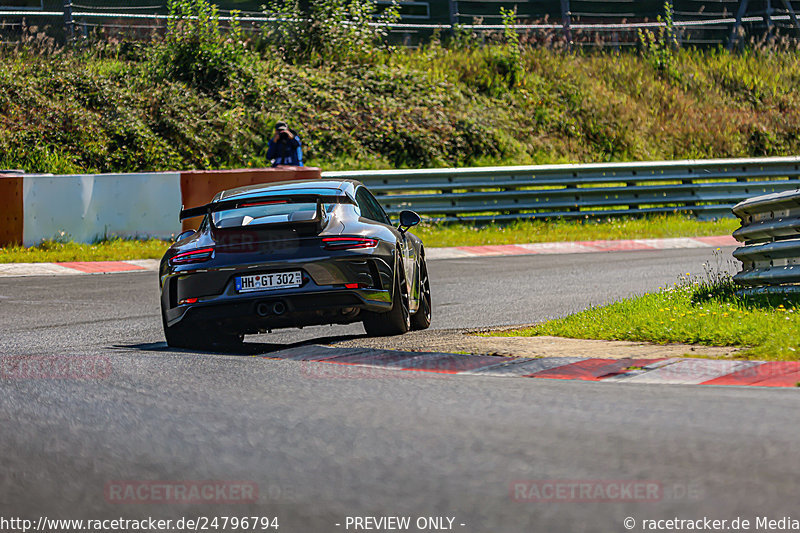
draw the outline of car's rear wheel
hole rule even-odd
[[[166,341],[169,346],[175,348],[207,350],[218,349],[233,349],[241,346],[243,341],[243,335],[220,331],[219,329],[204,325],[195,327],[182,321],[172,326],[168,326],[162,316]]]
[[[420,300],[418,309],[415,314],[411,316],[411,329],[416,330],[423,330],[428,328],[431,323],[431,307],[432,309],[431,299],[430,286],[425,258],[424,255],[420,259],[419,271],[420,288]]]
[[[363,320],[364,328],[369,336],[390,336],[403,334],[409,331],[411,324],[407,284],[405,282],[405,277],[400,274],[403,270],[402,263],[399,263],[396,269],[395,276],[395,289],[393,293],[392,304],[392,309],[384,313],[365,312]]]

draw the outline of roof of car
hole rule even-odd
[[[266,193],[289,192],[299,192],[312,193],[325,192],[328,194],[345,194],[352,191],[361,183],[353,180],[306,179],[304,180],[298,180],[249,185],[223,191],[218,195],[217,200],[230,199],[236,197],[243,197],[254,196]]]

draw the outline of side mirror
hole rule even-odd
[[[402,232],[404,232],[411,227],[416,225],[420,223],[421,219],[419,215],[413,211],[405,210],[400,212],[400,223],[398,229]]]
[[[196,230],[191,229],[185,231],[181,233],[176,237],[175,242],[181,241],[195,234]]]

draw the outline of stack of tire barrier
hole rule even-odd
[[[742,270],[734,276],[734,280],[744,287],[742,293],[777,292],[800,291],[800,189],[755,197],[739,203],[733,209],[734,214],[741,219],[741,227],[734,232],[733,236],[744,245],[734,251],[734,257],[742,262]]]
[[[181,206],[192,207],[206,204],[218,191],[246,185],[288,180],[320,178],[320,169],[308,167],[282,167],[278,168],[124,174],[62,175],[0,174],[0,245],[21,244],[28,246],[50,239],[90,242],[106,236],[167,238],[197,224],[199,220],[186,220],[181,228],[178,216]]]

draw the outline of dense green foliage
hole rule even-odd
[[[388,33],[385,26],[370,25],[373,21],[381,23],[391,23],[399,20],[398,7],[394,4],[387,7],[378,15],[376,3],[371,0],[316,0],[308,2],[305,9],[301,8],[299,0],[269,0],[263,9],[265,15],[278,20],[277,24],[266,26],[260,38],[260,44],[269,46],[272,53],[277,52],[284,61],[299,63],[350,62],[363,60],[384,47],[385,38]]]
[[[479,46],[467,36],[445,44],[436,39],[421,49],[388,49],[379,45],[378,34],[362,31],[368,17],[354,0],[349,11],[337,11],[333,16],[357,21],[352,33],[330,36],[334,28],[323,25],[302,39],[338,39],[338,46],[292,48],[291,24],[255,36],[237,30],[220,32],[213,12],[200,0],[173,0],[171,10],[179,18],[171,23],[169,34],[150,43],[104,42],[59,49],[29,44],[0,52],[0,168],[20,168],[34,172],[95,172],[264,166],[268,136],[276,120],[287,119],[305,140],[306,162],[326,169],[453,166],[751,156],[795,154],[800,147],[800,63],[797,52],[756,51],[744,55],[667,49],[651,38],[641,53],[583,53],[522,46],[513,31],[497,37],[497,43]]]
[[[235,17],[226,33],[221,30],[218,18],[216,6],[203,1],[189,0],[169,0],[168,5],[172,18],[168,19],[168,29],[163,39],[152,44],[149,51],[150,59],[149,63],[151,77],[155,82],[179,81],[206,92],[214,92],[232,85],[237,81],[249,81],[249,72],[246,66],[248,55],[244,36]]]

